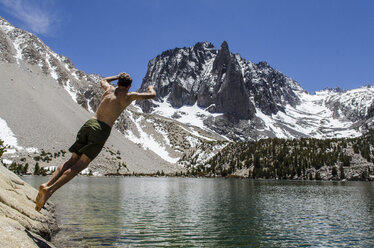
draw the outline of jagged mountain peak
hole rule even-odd
[[[261,69],[266,68],[271,68],[271,66],[266,62],[268,61],[261,61],[257,63],[256,66]]]
[[[220,47],[220,50],[229,51],[229,47],[227,41],[223,41]]]
[[[327,87],[325,88],[321,91],[320,92],[326,91],[327,92],[343,93],[347,91],[348,90],[343,89],[339,87],[331,88]]]
[[[186,47],[180,48],[169,49],[156,56],[155,59],[159,59],[161,58],[173,56],[177,56],[179,54],[187,54],[192,52],[197,53],[200,51],[203,51],[216,50],[213,44],[210,42],[204,41],[206,42],[198,42],[194,45],[190,47]],[[150,61],[151,63],[154,59]]]
[[[198,42],[192,47],[195,49],[203,50],[204,49],[215,49],[214,45],[210,42],[206,41],[204,42]]]
[[[7,20],[0,16],[0,25],[4,25],[11,26],[11,25]]]

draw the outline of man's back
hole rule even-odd
[[[150,99],[156,96],[153,86],[148,86],[148,92],[144,93],[128,92],[131,86],[131,82],[129,85],[125,86],[118,85],[117,89],[112,85],[109,84],[110,81],[115,80],[119,78],[128,74],[124,73],[120,73],[118,76],[108,77],[101,80],[101,86],[105,91],[102,97],[101,102],[93,118],[97,119],[104,122],[112,127],[114,123],[118,117],[126,107],[130,105],[132,101],[137,100]]]
[[[95,118],[104,122],[113,127],[115,121],[122,112],[132,101],[127,90],[123,90],[110,86],[105,92],[102,97],[101,102],[93,118]]]

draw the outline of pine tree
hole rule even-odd
[[[7,148],[9,147],[5,145],[4,146],[4,141],[0,139],[0,159],[4,153],[5,153]]]
[[[40,167],[38,161],[35,165],[34,170],[34,175],[39,175],[40,171]]]
[[[334,167],[336,166],[332,167],[332,176],[334,176],[334,177],[338,175],[338,171],[336,167]]]
[[[319,172],[316,172],[315,176],[315,180],[321,180],[321,177]]]
[[[345,179],[345,177],[344,168],[342,164],[339,169],[340,171],[340,179]]]

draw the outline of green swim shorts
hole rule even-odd
[[[77,135],[75,143],[68,150],[73,153],[73,152],[79,155],[85,154],[91,161],[99,154],[103,147],[110,134],[111,130],[110,126],[104,122],[92,118],[87,121],[80,129]]]

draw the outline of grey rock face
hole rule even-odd
[[[0,61],[5,62],[14,62],[14,60],[11,54],[12,54],[11,46],[8,41],[7,37],[1,32],[0,33]]]
[[[178,108],[184,105],[193,105],[197,99],[197,93],[201,81],[205,80],[204,75],[208,62],[214,57],[217,52],[213,45],[207,42],[202,43],[198,43],[193,47],[189,48],[175,49],[166,51],[149,62],[148,66],[148,70],[145,77],[144,77],[140,91],[145,91],[149,85],[154,85],[158,93],[156,101],[167,100],[173,107]],[[144,112],[151,112],[153,104],[149,101],[140,101],[136,103],[142,108]]]
[[[59,230],[54,215],[54,205],[48,201],[45,207],[40,213],[35,210],[35,199],[37,194],[37,190],[33,188],[22,180],[12,172],[8,170],[0,163],[0,247],[39,247],[37,243],[53,246],[45,240],[51,240],[51,237]],[[38,243],[34,241],[38,239]]]
[[[227,115],[231,115],[239,119],[248,119],[252,118],[255,111],[253,104],[249,100],[247,92],[244,85],[244,81],[240,69],[239,64],[229,51],[228,45],[224,41],[213,63],[213,67],[211,71],[212,81],[205,80],[200,86],[197,99],[198,106],[206,108],[213,104],[215,105],[208,110],[213,113],[223,113]]]

